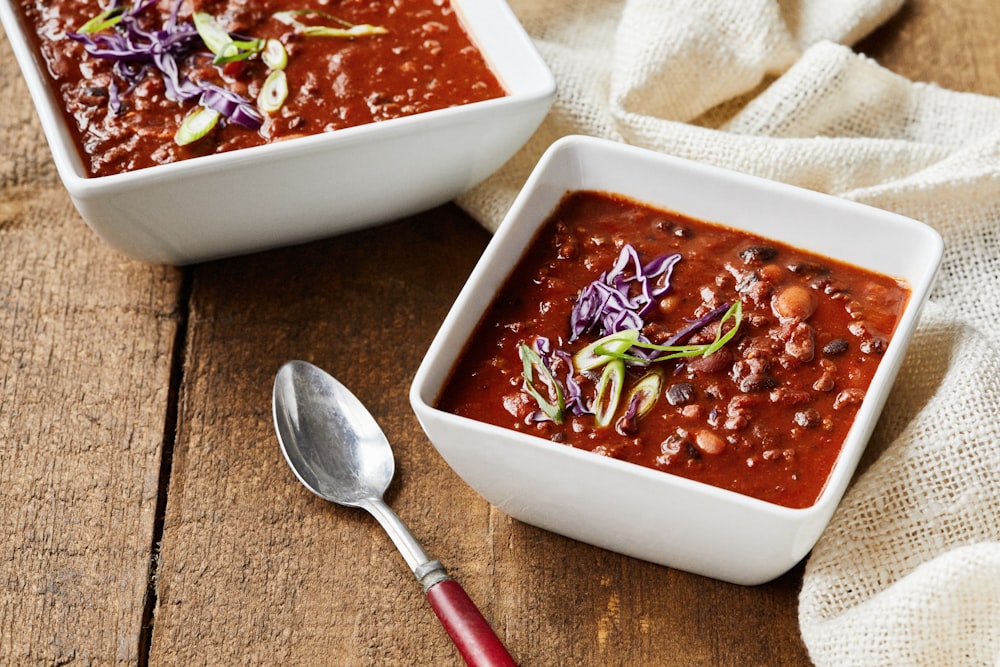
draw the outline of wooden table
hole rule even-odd
[[[0,363],[2,390],[0,436],[0,665],[121,664],[451,665],[459,660],[397,553],[370,516],[320,502],[299,485],[280,456],[269,415],[273,374],[285,360],[303,357],[339,375],[368,404],[395,445],[398,475],[388,499],[423,542],[465,585],[517,659],[526,665],[792,665],[809,663],[797,629],[796,602],[802,566],[771,584],[746,589],[611,554],[513,521],[481,500],[437,456],[408,407],[407,389],[417,363],[489,236],[453,205],[329,241],[183,268],[153,266],[125,259],[98,240],[75,213],[55,174],[6,40],[0,41],[0,138]],[[994,0],[913,0],[858,49],[909,78],[964,91],[1000,95],[1000,5]]]

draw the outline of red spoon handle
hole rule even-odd
[[[458,582],[453,579],[446,578],[430,587],[426,592],[427,599],[467,664],[471,667],[516,666],[515,662],[476,606]]]

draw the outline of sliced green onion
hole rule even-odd
[[[735,336],[742,322],[742,305],[741,301],[736,301],[726,312],[718,322],[718,330],[712,343],[693,345],[660,345],[636,340],[630,347],[654,350],[666,353],[651,359],[627,354],[627,348],[621,351],[617,345],[597,345],[601,340],[591,345],[595,346],[594,353],[632,362],[644,364],[685,357],[707,356],[719,350]],[[723,335],[723,324],[730,319],[734,319],[734,326]]]
[[[259,109],[266,113],[272,113],[280,109],[286,100],[288,93],[287,77],[283,70],[274,70],[268,75],[261,89],[257,99]]]
[[[194,25],[206,46],[215,55],[214,64],[222,64],[245,59],[261,51],[263,47],[263,40],[234,40],[228,32],[210,14],[203,12],[194,12],[193,17]]]
[[[734,337],[742,322],[742,301],[736,300],[729,310],[728,309],[719,322],[715,340],[708,346],[702,356],[708,356],[720,349]],[[727,332],[722,335],[723,325],[728,319],[734,319],[734,326]]]
[[[274,17],[280,21],[295,28],[296,32],[305,36],[347,38],[385,34],[389,31],[383,27],[366,24],[353,24],[325,12],[310,10],[289,10],[275,13]],[[313,16],[337,23],[340,27],[309,25],[299,20],[298,16]]]
[[[626,405],[633,406],[634,400],[634,418],[640,418],[649,412],[658,401],[663,383],[663,375],[657,371],[651,371],[638,380],[630,392]]]
[[[592,370],[617,358],[623,358],[624,353],[638,342],[640,332],[636,329],[627,329],[603,337],[579,350],[574,356],[574,364],[578,371]]]
[[[598,427],[606,427],[611,423],[617,410],[620,399],[625,377],[625,365],[623,360],[617,359],[608,362],[605,366],[597,386],[597,392],[594,404],[595,419]]]
[[[326,26],[305,26],[299,32],[303,35],[309,37],[323,37],[346,38],[377,35],[389,32],[384,27],[367,24],[358,24],[346,29]]]
[[[205,12],[193,12],[193,22],[195,27],[206,46],[213,54],[219,55],[223,55],[230,47],[235,48],[232,38],[226,30],[220,26],[213,16]]]
[[[283,44],[278,39],[265,39],[261,54],[261,59],[271,70],[284,70],[288,62],[288,54]]]
[[[181,146],[187,145],[204,137],[216,126],[221,115],[218,111],[204,107],[198,107],[187,115],[177,130],[174,136],[174,142]]]
[[[112,7],[98,14],[83,24],[76,32],[88,34],[102,31],[114,26],[120,22],[124,11],[123,7]]]
[[[523,376],[526,390],[535,399],[543,413],[544,413],[557,424],[562,424],[565,410],[565,400],[561,386],[546,366],[539,355],[528,344],[523,343],[519,344],[519,353],[523,366]],[[540,391],[535,379],[536,377],[547,390],[545,394]]]

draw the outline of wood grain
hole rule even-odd
[[[168,419],[172,412],[171,377],[179,315],[180,270],[129,263],[104,245],[80,221],[56,176],[27,94],[5,39],[0,39],[0,93],[5,101],[0,124],[0,363],[3,396],[0,419],[0,664],[135,664],[141,660],[140,646],[160,490],[160,465]]]
[[[809,661],[797,629],[796,602],[802,567],[763,587],[739,587],[629,559],[513,521],[481,500],[437,456],[409,409],[407,390],[419,359],[489,236],[452,205],[374,229],[307,245],[179,269],[135,263],[111,251],[84,226],[59,183],[8,45],[0,33],[0,224],[0,368],[3,384],[0,435],[0,665],[119,664],[456,665],[459,660],[405,565],[377,524],[363,512],[328,505],[301,487],[282,460],[271,427],[270,394],[274,373],[286,359],[303,358],[323,366],[355,390],[387,431],[397,457],[397,476],[387,499],[431,552],[460,580],[517,659],[526,665],[806,665]],[[1000,5],[991,0],[910,0],[898,15],[856,47],[900,75],[961,91],[1000,95]]]
[[[895,16],[857,46],[857,50],[868,55],[889,69],[914,81],[932,83],[952,90],[996,96],[1000,94],[1000,3],[977,0],[909,0]]]

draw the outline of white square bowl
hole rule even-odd
[[[0,18],[30,91],[61,180],[83,218],[100,237],[130,257],[152,262],[182,264],[302,242],[384,222],[447,202],[496,170],[524,144],[546,115],[556,92],[553,76],[504,0],[451,0],[467,30],[509,95],[504,97],[216,155],[207,156],[111,176],[89,177],[63,115],[43,62],[13,0],[0,0]]]
[[[556,142],[543,156],[464,287],[432,343],[413,380],[410,399],[418,419],[439,453],[464,481],[495,506],[517,519],[590,544],[645,560],[739,584],[757,584],[771,580],[793,567],[815,544],[844,493],[889,392],[938,269],[942,253],[941,237],[926,225],[889,212],[791,186],[598,139],[569,136]],[[757,234],[826,256],[906,280],[913,291],[823,491],[815,504],[803,509],[792,509],[658,471],[442,411],[434,406],[451,372],[494,297],[538,230],[568,191],[595,190],[619,194],[650,205]]]

